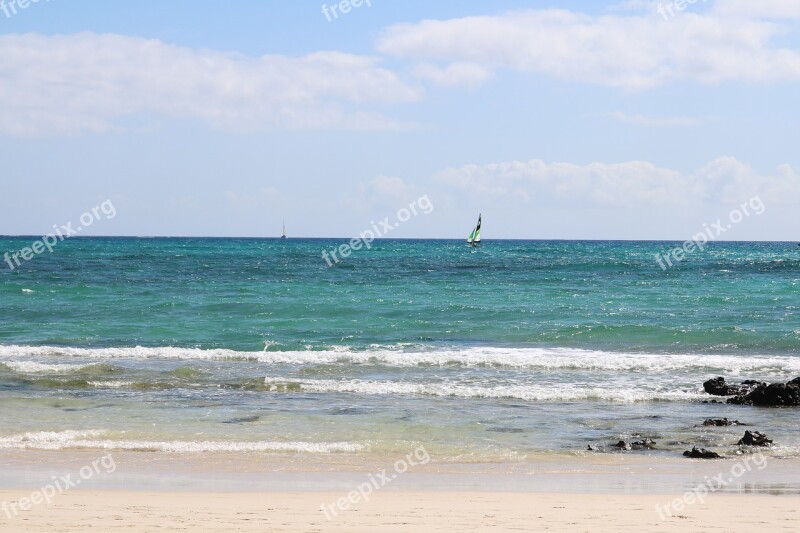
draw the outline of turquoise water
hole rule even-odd
[[[696,442],[728,449],[739,428],[693,428],[706,417],[728,416],[759,425],[781,444],[774,454],[798,455],[800,440],[788,411],[703,404],[702,381],[716,375],[776,381],[800,377],[800,248],[792,243],[714,243],[666,271],[655,260],[676,243],[636,242],[493,241],[473,250],[460,241],[380,241],[329,268],[321,254],[344,240],[162,239],[71,239],[12,270],[0,262],[0,406],[24,412],[20,419],[0,421],[0,448],[92,448],[185,451],[243,450],[300,453],[393,453],[422,442],[443,461],[515,460],[539,453],[573,451],[642,433],[658,438],[663,454],[673,454]],[[0,238],[0,253],[17,251],[33,242],[33,238]]]

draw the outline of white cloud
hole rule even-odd
[[[406,204],[420,195],[419,190],[399,177],[381,175],[375,177],[364,183],[360,184],[354,193],[344,198],[345,203],[354,209],[364,211],[376,206],[382,209],[395,209]]]
[[[665,116],[657,117],[638,114],[630,114],[622,112],[614,112],[607,115],[621,122],[648,127],[688,127],[702,124],[705,120],[700,118],[685,116]]]
[[[334,127],[362,129],[398,128],[404,125],[370,111],[369,105],[415,101],[422,97],[420,90],[403,82],[392,72],[379,66],[379,59],[336,52],[319,52],[300,57],[269,55],[255,58],[207,50],[200,51],[136,37],[84,33],[73,35],[44,36],[33,34],[0,36],[0,73],[0,96],[4,104],[0,117],[0,131],[17,134],[32,134],[81,130],[104,131],[115,129],[121,118],[139,113],[154,113],[167,116],[201,120],[217,127],[241,130],[270,128],[309,129]]]
[[[715,2],[714,7],[715,12],[725,15],[737,15],[756,18],[789,19],[800,19],[800,2],[797,0],[726,0]]]
[[[760,175],[756,170],[732,157],[720,157],[709,163],[696,173],[708,182],[709,187],[719,191],[719,197],[723,202],[733,203],[758,195],[764,202],[772,204],[800,204],[800,171],[787,164],[779,165],[774,175]]]
[[[381,196],[386,196],[396,198],[405,198],[409,193],[409,187],[402,178],[391,176],[378,176],[370,181],[364,189],[370,191],[374,194]]]
[[[441,67],[428,63],[421,63],[415,70],[416,75],[421,78],[431,80],[437,85],[444,87],[459,86],[474,87],[479,85],[491,77],[491,72],[485,68],[479,65],[467,63],[454,63],[445,67]]]
[[[788,27],[768,21],[685,11],[667,21],[655,12],[637,16],[594,16],[556,9],[513,12],[496,16],[477,16],[445,20],[426,20],[412,24],[400,24],[388,27],[378,40],[378,50],[388,55],[444,65],[472,66],[491,72],[502,69],[545,74],[559,79],[639,90],[684,80],[692,80],[706,84],[716,84],[727,81],[761,82],[800,80],[800,50],[783,48],[773,42],[788,31]]]
[[[774,176],[761,176],[750,167],[731,157],[720,157],[691,174],[657,166],[649,162],[635,161],[614,164],[598,163],[579,165],[568,163],[546,163],[540,160],[520,161],[482,165],[468,165],[458,168],[448,168],[436,174],[434,178],[437,182],[466,194],[508,203],[529,202],[538,205],[583,207],[587,206],[612,207],[636,207],[673,205],[682,206],[741,202],[758,195],[767,203],[800,203],[800,172],[788,165],[780,166]]]
[[[631,11],[635,11],[639,12],[644,11],[652,11],[656,10],[659,4],[664,2],[664,0],[627,0],[614,4],[613,4],[605,10],[609,12]]]

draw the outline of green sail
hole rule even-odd
[[[482,215],[479,215],[477,226],[473,230],[467,240],[468,244],[479,243],[481,240],[481,223]]]

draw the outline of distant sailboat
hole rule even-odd
[[[281,239],[287,239],[286,230],[285,221],[283,224],[283,230],[282,234]]]
[[[479,218],[476,226],[471,233],[467,239],[467,243],[474,247],[478,245],[481,241],[481,219],[483,215],[479,214]]]

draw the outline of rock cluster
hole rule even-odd
[[[752,380],[743,381],[740,385],[728,384],[723,376],[707,380],[703,385],[706,392],[713,395],[729,397],[726,403],[733,404],[772,407],[791,407],[800,406],[800,376],[787,383],[777,383],[769,384]]]
[[[693,447],[691,451],[686,451],[682,454],[686,457],[697,459],[716,459],[721,457],[718,453],[704,449],[700,449]]]
[[[738,441],[738,445],[756,446],[767,447],[772,445],[773,441],[768,439],[766,435],[757,431],[751,432],[746,430],[744,437]]]
[[[729,426],[736,426],[743,425],[737,420],[730,421],[726,418],[721,419],[707,419],[703,422],[702,426],[714,426],[718,427]]]

